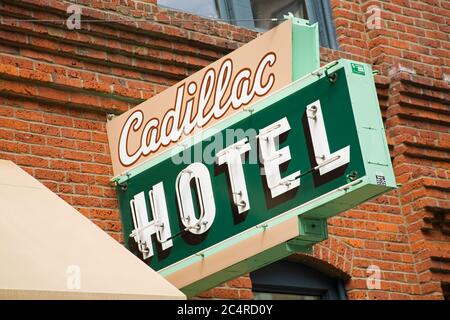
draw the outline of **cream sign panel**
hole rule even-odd
[[[263,35],[159,94],[107,123],[107,128],[113,167],[115,177],[119,176],[181,142],[201,129],[205,129],[241,110],[246,106],[289,84],[292,80],[292,21],[287,21]]]

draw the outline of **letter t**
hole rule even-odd
[[[228,167],[230,181],[234,204],[237,206],[239,214],[249,210],[250,207],[242,162],[242,156],[251,149],[250,145],[248,142],[248,138],[244,138],[236,143],[218,152],[216,156],[216,161],[218,165],[222,165],[226,163]]]

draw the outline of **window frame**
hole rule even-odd
[[[336,30],[331,7],[330,0],[305,0],[307,11],[308,16],[311,23],[319,22],[319,34],[320,42],[321,46],[327,47],[331,49],[338,50],[338,45],[337,41]]]

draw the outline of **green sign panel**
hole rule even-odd
[[[167,275],[199,259],[210,248],[226,248],[228,239],[245,238],[246,232],[269,222],[273,223],[288,216],[308,217],[321,221],[395,187],[395,183],[386,142],[370,66],[342,60],[294,82],[286,88],[251,106],[171,150],[118,179],[118,192],[126,246],[154,269]],[[197,289],[206,289],[227,277],[217,277]],[[254,264],[238,270],[245,273],[259,266]],[[303,230],[316,227],[305,220]],[[311,244],[300,237],[298,243]]]

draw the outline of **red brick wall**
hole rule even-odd
[[[0,158],[14,161],[91,219],[117,240],[122,241],[121,226],[114,190],[110,183],[111,169],[105,129],[106,115],[125,111],[255,37],[255,32],[181,13],[159,9],[153,1],[110,1],[2,0],[0,4]],[[338,271],[349,279],[347,286],[349,299],[443,299],[442,285],[450,284],[449,199],[449,152],[450,148],[449,113],[450,43],[448,39],[450,20],[450,5],[449,1],[429,0],[351,1],[331,0],[340,50],[321,49],[322,61],[329,61],[342,57],[368,62],[381,72],[376,78],[378,92],[397,180],[402,185],[399,189],[329,220],[329,240],[315,246],[312,256],[298,255],[298,259],[306,259],[326,269]],[[201,297],[238,298],[252,298],[250,278],[243,276],[204,293]],[[66,8],[73,3],[81,4],[84,20],[113,19],[114,23],[82,22],[80,30],[69,31],[65,26]],[[368,290],[366,282],[368,265],[377,265],[381,270],[381,290]],[[374,5],[381,9],[381,29],[369,29],[367,8]]]

